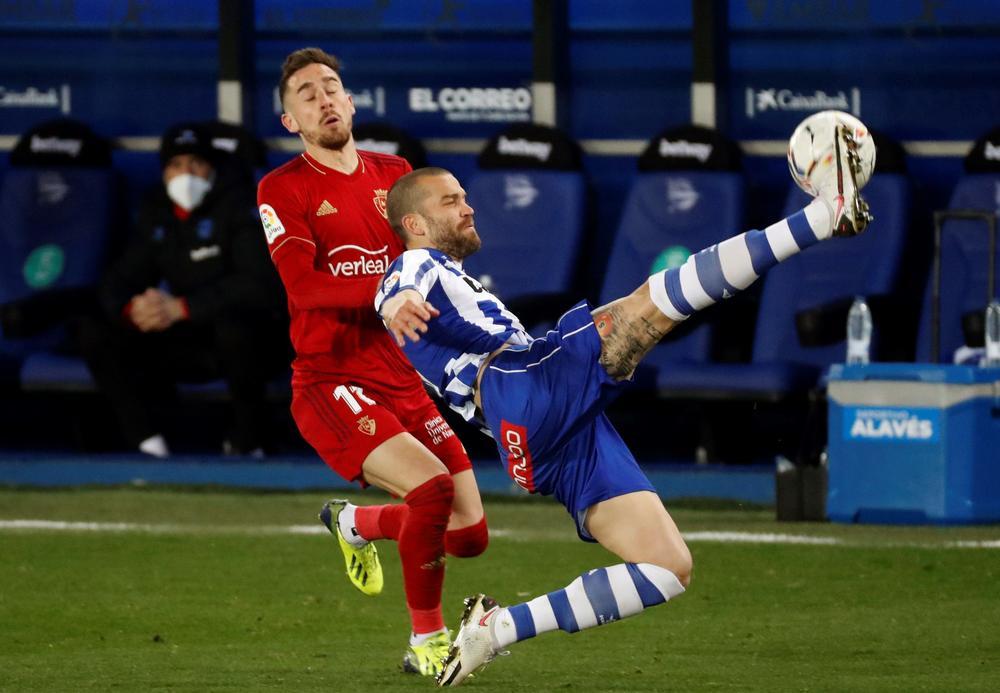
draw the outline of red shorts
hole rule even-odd
[[[313,447],[328,466],[345,479],[367,486],[362,477],[362,465],[370,453],[382,443],[400,433],[409,432],[434,454],[453,474],[473,468],[464,447],[423,389],[410,392],[388,394],[348,383],[340,384],[327,382],[293,388],[291,413],[303,438]]]

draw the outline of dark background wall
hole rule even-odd
[[[784,138],[819,98],[860,115],[868,125],[908,143],[912,170],[928,201],[943,205],[958,174],[966,144],[1000,121],[1000,3],[989,0],[730,0],[724,23],[728,60],[720,71],[719,126],[744,144],[754,198],[749,223],[766,220],[780,208],[787,183],[782,154]],[[277,119],[273,87],[283,55],[302,45],[317,44],[343,58],[345,80],[356,96],[358,121],[386,119],[427,140],[433,162],[468,171],[480,142],[506,122],[531,119],[532,3],[528,0],[339,0],[257,0],[254,6],[254,109],[247,119],[273,144],[286,136]],[[137,190],[156,179],[154,139],[172,122],[217,113],[219,11],[217,3],[194,0],[20,1],[0,0],[0,131],[1,164],[14,136],[37,121],[64,114],[83,119],[104,135],[122,139],[116,160]],[[598,195],[596,254],[615,225],[641,143],[665,127],[690,120],[692,2],[680,0],[662,2],[569,0],[566,97],[561,123],[586,146],[587,167]],[[506,89],[503,107],[477,108],[462,99],[476,89]],[[288,158],[289,152],[273,151],[274,164]]]

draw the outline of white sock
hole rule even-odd
[[[159,458],[165,458],[169,456],[170,452],[165,439],[161,434],[156,434],[144,440],[140,443],[138,447],[141,452]]]
[[[498,610],[491,621],[491,630],[496,648],[501,649],[513,643],[533,637],[543,632],[560,629],[570,633],[629,617],[681,594],[686,591],[676,576],[667,569],[648,563],[624,563],[589,571],[579,577],[563,589],[554,591],[527,602]]]
[[[701,310],[748,287],[767,270],[780,262],[814,244],[831,236],[834,224],[833,213],[828,202],[818,197],[802,210],[760,231],[752,230],[719,243],[690,256],[681,267],[662,271],[649,277],[648,284],[651,300],[670,319],[680,321]]]
[[[348,502],[340,512],[338,518],[338,523],[341,534],[348,543],[357,548],[360,548],[369,542],[360,536],[356,528],[355,521],[355,514],[356,506]]]

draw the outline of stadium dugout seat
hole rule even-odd
[[[482,249],[465,260],[464,267],[469,275],[477,278],[519,316],[529,331],[537,335],[540,326],[550,324],[577,299],[578,265],[586,233],[587,195],[580,148],[572,139],[557,129],[533,124],[517,124],[509,127],[491,139],[478,157],[478,170],[465,183],[469,201],[475,210],[477,230],[483,241]]]
[[[898,291],[910,222],[911,188],[902,147],[886,136],[873,132],[878,150],[875,172],[863,192],[875,217],[867,231],[860,236],[828,240],[792,257],[770,270],[764,278],[750,364],[720,364],[704,387],[716,387],[730,397],[738,396],[777,401],[791,394],[805,392],[820,384],[828,366],[845,359],[846,316],[855,296],[864,296],[873,312],[872,358],[877,360],[881,346],[896,329],[905,312]],[[809,203],[810,198],[795,186],[790,188],[783,215],[789,216]]]
[[[0,185],[0,217],[4,220],[0,234],[0,354],[17,364],[22,385],[26,366],[34,361],[44,367],[46,359],[62,362],[70,348],[66,322],[92,308],[95,301],[93,290],[103,271],[121,225],[120,184],[111,167],[111,144],[82,123],[71,119],[60,119],[39,124],[20,137],[10,155],[10,165]]]
[[[690,125],[667,129],[650,140],[638,162],[639,173],[628,193],[619,227],[614,239],[599,301],[603,304],[630,293],[654,272],[681,265],[691,254],[744,230],[745,187],[742,172],[742,156],[738,145],[714,130]],[[702,367],[711,365],[714,326],[711,312],[693,318],[670,334],[646,356],[635,375],[635,387],[644,390],[655,388],[680,395],[702,389]]]
[[[887,137],[874,132],[878,151],[875,173],[863,191],[876,218],[862,236],[827,241],[789,259],[770,270],[764,278],[756,325],[750,364],[716,364],[699,372],[702,397],[741,398],[777,402],[789,396],[804,394],[819,384],[828,365],[845,359],[846,315],[855,296],[864,296],[871,306],[874,315],[873,356],[877,358],[880,336],[896,324],[899,299],[897,295],[910,219],[911,193],[902,146]],[[810,198],[793,185],[786,201],[784,213],[787,217],[808,204]],[[672,381],[660,378],[657,384],[664,395],[672,393]]]
[[[992,216],[995,224],[1000,213],[1000,128],[996,128],[977,140],[964,161],[965,175],[959,179],[953,191],[946,213],[965,212],[978,213],[982,217],[966,219],[944,216],[940,228],[940,337],[937,358],[934,358],[933,301],[932,293],[933,273],[929,277],[924,297],[917,342],[917,361],[951,363],[957,359],[963,360],[959,351],[983,347],[985,310],[988,302],[988,276],[990,261],[996,269],[1000,255],[1000,247],[990,259],[987,216]],[[998,298],[997,286],[992,297]]]
[[[746,436],[757,437],[765,449],[808,464],[815,461],[825,442],[825,420],[822,381],[827,366],[845,357],[846,314],[855,295],[865,296],[872,307],[878,337],[895,311],[910,215],[910,184],[905,172],[905,154],[900,146],[876,134],[879,151],[876,173],[864,191],[876,218],[866,233],[854,238],[829,240],[789,259],[770,270],[762,281],[750,363],[724,363],[711,360],[705,342],[685,346],[687,360],[658,361],[654,387],[661,398],[696,403],[703,413],[700,449],[705,449],[708,459],[738,457],[766,454],[744,437],[738,445],[732,443],[733,431],[744,430]],[[810,199],[793,186],[787,198],[784,213],[788,215],[804,207]],[[730,229],[742,232],[738,219]]]
[[[401,129],[385,122],[376,121],[354,124],[353,133],[357,147],[362,150],[397,155],[407,160],[413,169],[427,167],[427,154],[422,142]]]
[[[266,145],[262,139],[254,133],[239,125],[213,120],[200,123],[211,136],[211,144],[216,150],[232,155],[221,159],[222,165],[232,173],[250,181],[255,185],[266,172],[268,166]]]

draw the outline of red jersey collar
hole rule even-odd
[[[362,175],[366,172],[366,163],[361,151],[357,149],[356,153],[359,161],[358,165],[352,173],[348,174],[338,170],[329,167],[321,163],[313,157],[307,152],[303,151],[301,155],[309,165],[324,175],[330,174],[350,178]]]

